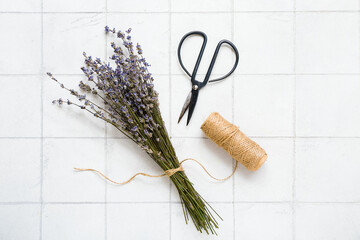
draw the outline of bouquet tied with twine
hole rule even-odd
[[[212,214],[213,210],[195,189],[183,170],[180,164],[164,124],[159,107],[158,94],[154,89],[153,78],[148,69],[149,64],[142,55],[143,51],[138,43],[135,47],[130,36],[131,28],[124,32],[111,29],[106,26],[104,31],[108,34],[114,34],[120,41],[120,46],[112,41],[113,54],[110,58],[114,64],[107,63],[98,58],[93,58],[84,53],[85,67],[81,68],[87,79],[87,82],[79,81],[80,92],[69,88],[55,78],[52,74],[48,73],[49,77],[76,98],[76,101],[57,99],[52,103],[62,105],[67,104],[88,112],[92,116],[102,120],[111,125],[130,139],[142,149],[165,172],[161,176],[165,175],[169,177],[178,191],[186,222],[191,218],[198,231],[214,234],[219,225]],[[144,173],[138,173],[127,181],[119,184],[129,183],[136,175],[151,176]],[[95,100],[90,100],[86,94],[93,95]]]

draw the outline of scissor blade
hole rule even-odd
[[[193,112],[194,111],[198,96],[199,90],[192,90],[191,98],[189,106],[189,111],[187,121],[187,125],[188,125],[192,116]]]
[[[184,104],[179,117],[178,122],[178,124],[181,120],[186,111],[189,107],[191,97],[192,93],[191,90],[187,97]]]

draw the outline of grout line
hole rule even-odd
[[[104,239],[107,240],[108,238],[107,231],[108,233],[108,216],[107,212],[108,212],[107,198],[108,186],[108,182],[106,181],[103,183],[105,184],[104,193],[104,202],[105,200],[104,209]],[[104,164],[105,174],[107,177],[108,173],[108,126],[105,121],[104,126],[105,124],[104,132],[105,130],[104,153]],[[107,62],[109,58],[107,50],[108,38],[108,34],[105,34],[105,47],[104,45],[105,57],[105,58]],[[108,1],[104,0],[105,2],[105,26],[108,26]]]
[[[248,137],[258,139],[341,139],[360,139],[360,136],[294,136],[259,136],[247,135]],[[68,136],[70,137],[0,137],[0,140],[5,139],[3,140],[10,139],[41,139],[45,140],[50,139],[56,139],[63,140],[61,139],[67,140],[72,139],[76,140],[83,139],[107,139],[105,140],[111,139],[115,139],[128,140],[128,138],[126,137],[72,137]],[[181,136],[175,136],[170,139],[203,139],[210,140],[206,137],[203,137]]]
[[[172,26],[171,28],[172,20],[172,0],[168,0],[169,6],[169,20],[169,43],[168,48],[169,54],[168,52],[169,58],[169,63],[168,67],[169,75],[169,121],[169,131],[170,139],[172,136],[172,100],[171,96],[172,90],[172,86],[171,67],[171,51],[172,31]],[[172,186],[172,182],[169,177],[169,239],[171,240],[172,236],[172,207],[171,198]]]
[[[358,59],[359,57],[359,63],[360,61],[360,12],[358,14],[358,50],[359,54]],[[360,0],[358,0],[358,9],[360,10]]]
[[[297,51],[296,53],[297,48],[296,43],[297,45],[296,36],[297,38],[296,31],[296,21],[297,17],[296,12],[296,0],[294,0],[293,3],[294,12],[293,13],[293,62],[294,66],[293,67],[294,75],[293,85],[294,83],[293,90],[293,143],[293,168],[292,197],[292,201],[291,205],[292,211],[292,239],[294,240],[296,239],[295,214],[295,202],[296,198],[295,194],[296,190],[295,188],[296,184],[296,135],[297,137],[296,128],[296,124],[297,126],[296,119],[296,90],[297,72],[296,63]]]
[[[296,73],[296,77],[297,76],[359,76],[360,74],[360,73]],[[293,73],[234,73],[231,75],[236,76],[294,76],[295,74]],[[7,77],[33,76],[36,77],[40,75],[35,73],[33,74],[15,74],[17,73],[1,74],[0,72],[0,77],[6,76]],[[61,76],[76,76],[81,77],[84,75],[80,73],[53,73],[54,75]],[[183,76],[183,74],[179,73],[170,74],[154,73],[152,74],[155,76]],[[220,73],[218,74],[211,74],[217,76],[223,75]],[[46,72],[41,75],[46,76]],[[200,74],[200,73],[197,75],[206,75],[204,74]]]
[[[237,239],[236,238],[235,227],[236,218],[235,217],[235,176],[236,178],[235,174],[232,178],[232,198],[233,222],[233,240]],[[232,8],[231,19],[231,40],[234,44],[235,37],[234,35],[235,23],[235,0],[233,0],[231,8]],[[232,122],[234,122],[235,118],[235,91],[234,87],[235,83],[235,76],[234,74],[231,78],[232,82],[232,89],[231,93],[232,97]],[[235,161],[237,160],[232,159],[233,163],[233,168],[235,168]]]
[[[296,73],[297,76],[359,76],[360,74],[360,73]],[[296,74],[292,73],[234,73],[231,75],[236,76],[293,76]],[[2,74],[0,72],[0,77],[6,76],[6,77],[33,76],[37,77],[40,74],[18,74],[14,73]],[[84,74],[78,73],[79,74],[73,73],[53,73],[54,75],[61,76],[75,76],[82,77],[83,75]],[[152,75],[157,76],[184,76],[183,74],[179,73],[169,74],[155,73]],[[211,74],[214,76],[220,76],[223,74],[219,73],[217,74]],[[41,75],[46,76],[46,72]],[[200,73],[197,75],[206,75],[204,74],[200,74]],[[212,84],[214,83],[209,83]]]
[[[113,202],[109,201],[105,202],[52,202],[38,202],[28,201],[30,202],[24,201],[18,202],[0,202],[0,205],[66,205],[97,204],[165,204],[169,203],[174,204],[181,204],[181,201],[174,201],[170,202],[166,201],[141,201],[133,202],[135,201]],[[240,204],[293,204],[291,203],[298,204],[333,204],[337,205],[342,204],[360,204],[360,201],[342,201],[337,202],[327,201],[274,201],[234,201],[236,202],[230,201],[208,201],[209,204],[227,204],[232,205],[233,203]]]
[[[40,203],[41,201],[40,208],[40,213],[39,220],[40,218],[39,229],[40,233],[39,235],[39,239],[42,240],[43,224],[43,206],[44,208],[43,201],[43,190],[44,168],[44,129],[43,125],[44,113],[43,103],[44,81],[44,23],[43,4],[44,6],[43,0],[41,0],[41,36],[40,40],[41,42],[41,50],[40,48],[41,54],[41,77],[40,75],[41,81],[41,87],[40,85],[41,91],[41,102],[40,106],[41,110],[41,138],[40,155],[41,153],[40,160]]]
[[[108,146],[108,127],[105,121],[104,126],[105,124],[104,131],[105,136],[104,145],[104,166],[105,174],[107,177],[108,173],[108,156],[107,152]],[[107,235],[107,231],[108,227],[107,222],[107,192],[108,188],[107,181],[105,181],[104,184],[104,202],[105,200],[104,209],[104,239],[107,240],[108,236]],[[108,39],[108,34],[105,34],[105,42],[104,46],[105,56],[106,61],[108,61],[107,47]],[[108,26],[107,1],[108,0],[105,0],[105,26]]]
[[[168,14],[168,11],[145,11],[147,12],[141,11],[130,11],[126,12],[118,11],[86,11],[80,12],[72,11],[74,12],[52,11],[43,11],[45,12],[37,11],[27,11],[29,12],[21,11],[0,11],[0,14],[42,14],[40,13],[49,14],[107,14],[105,13],[114,14]],[[241,13],[250,13],[248,14],[255,13],[293,13],[295,12],[290,10],[280,11],[282,10],[276,11],[233,11],[209,11],[205,12],[201,11],[170,11],[171,13],[176,14],[218,14]],[[359,13],[360,10],[301,10],[299,11],[294,11],[297,13]]]

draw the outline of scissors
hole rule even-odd
[[[191,79],[192,88],[189,94],[186,99],[178,120],[178,124],[179,123],[187,110],[189,109],[189,111],[186,125],[188,125],[192,116],[198,97],[199,92],[207,83],[216,82],[224,79],[231,75],[237,67],[239,59],[239,54],[237,49],[233,43],[227,40],[221,40],[218,44],[213,55],[211,62],[204,79],[201,83],[195,79],[207,42],[207,38],[206,34],[200,31],[193,31],[184,35],[179,44],[177,52],[179,62],[182,68]],[[181,48],[183,43],[185,39],[192,35],[199,35],[203,38],[203,42],[195,65],[192,74],[190,74],[183,64],[181,57]],[[236,58],[235,63],[232,69],[227,74],[222,77],[210,80],[209,79],[215,63],[219,51],[222,44],[228,44],[234,51]]]

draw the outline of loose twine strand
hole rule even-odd
[[[206,168],[198,161],[192,158],[188,158],[183,160],[179,163],[180,165],[178,168],[166,170],[163,174],[157,175],[151,175],[146,173],[140,172],[139,172],[135,174],[127,180],[123,182],[118,182],[111,179],[101,172],[95,169],[87,168],[74,168],[75,170],[80,171],[90,171],[95,172],[102,176],[103,178],[112,183],[118,185],[123,185],[131,182],[135,178],[139,175],[154,178],[162,177],[166,176],[170,177],[176,173],[184,170],[182,166],[183,163],[187,161],[192,161],[196,162],[199,166],[201,166],[204,171],[213,179],[219,181],[224,181],[232,177],[236,170],[238,165],[238,163],[236,160],[235,166],[232,173],[228,176],[224,178],[217,178],[210,174]]]

